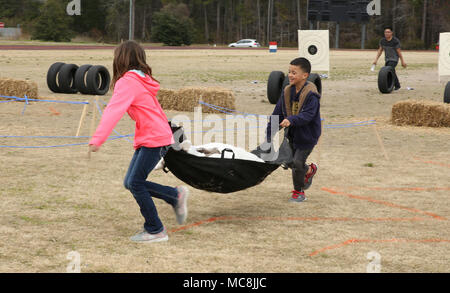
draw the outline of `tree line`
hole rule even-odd
[[[336,23],[330,22],[309,22],[307,18],[307,0],[135,0],[134,38],[142,42],[161,42],[168,45],[211,44],[227,44],[245,38],[257,39],[262,45],[267,45],[269,41],[277,41],[280,47],[297,46],[297,29],[328,29],[330,33],[330,46],[335,45]],[[70,16],[66,15],[66,7],[70,0],[0,0],[0,22],[4,22],[9,26],[21,26],[24,32],[34,39],[58,41],[69,41],[75,36],[82,36],[96,42],[117,43],[128,38],[129,26],[129,5],[131,0],[81,0],[81,15]],[[381,15],[371,16],[366,26],[366,48],[376,48],[385,26],[391,26],[405,49],[422,49],[433,48],[438,41],[440,32],[450,31],[450,0],[381,0]],[[339,23],[339,48],[360,48],[362,24],[353,23]]]

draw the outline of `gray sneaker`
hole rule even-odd
[[[178,202],[176,206],[174,206],[174,210],[176,215],[177,223],[181,225],[185,222],[188,214],[187,202],[189,195],[189,191],[187,187],[185,186],[179,186],[178,188],[177,186],[178,194]]]
[[[313,178],[317,172],[318,168],[318,165],[313,163],[310,164],[312,171],[310,175],[305,176],[305,185],[303,189],[306,190],[311,186]]]
[[[152,234],[148,233],[145,229],[137,234],[131,237],[130,238],[131,241],[138,243],[146,243],[159,242],[168,241],[168,235],[166,229],[164,228],[165,229],[161,232],[156,234]]]

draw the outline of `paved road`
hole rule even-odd
[[[115,45],[0,45],[0,50],[111,50],[115,48]],[[268,50],[268,48],[233,48],[223,47],[201,46],[144,46],[145,49],[160,50],[209,50],[207,49],[216,50],[224,49],[235,50]],[[283,50],[294,50],[297,48],[283,48]]]
[[[117,45],[0,45],[0,50],[113,50]],[[233,48],[223,47],[201,46],[144,46],[145,49],[152,50],[268,50],[268,47],[252,48]],[[331,51],[375,51],[375,49],[338,49],[330,48]],[[439,52],[436,50],[406,50],[409,52],[429,52],[427,53]],[[278,50],[299,50],[295,47],[290,48],[278,48]]]

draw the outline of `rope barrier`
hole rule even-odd
[[[211,104],[201,101],[199,101],[199,103],[213,109],[226,114],[231,114],[233,112],[241,113],[245,116],[257,116],[267,118],[271,116],[264,115],[245,113],[247,112],[242,112],[227,108]],[[325,125],[324,128],[343,128],[361,126],[365,126],[373,124],[377,123],[376,122],[375,120],[368,120],[366,121],[365,121],[350,123],[330,125]],[[323,117],[321,120],[324,121]]]
[[[239,113],[245,116],[254,116],[267,118],[271,116],[265,115],[255,114],[239,111],[216,105],[211,104],[201,101],[198,103],[208,107],[223,113],[235,116],[239,115],[232,113]],[[54,100],[32,99],[25,97],[23,98],[11,96],[6,96],[0,95],[0,97],[11,99],[14,101],[1,101],[0,103],[10,102],[17,101],[24,101],[29,105],[28,101],[53,102],[57,103],[80,104],[91,104],[88,102],[68,101]],[[352,123],[331,125],[325,125],[324,128],[343,128],[357,126],[364,126],[374,124],[376,123],[375,120],[368,120],[364,121]],[[202,122],[206,122],[226,120],[226,118],[222,118],[220,119],[206,120],[202,120]],[[97,104],[97,107],[101,115],[101,110]],[[102,101],[103,105],[107,105],[107,102]],[[195,120],[190,120],[190,122],[198,122]],[[22,115],[25,109],[25,105],[22,113]]]
[[[245,116],[255,116],[268,118],[270,116],[268,115],[253,114],[239,111],[232,109],[227,108],[216,105],[211,104],[201,101],[199,101],[199,104],[201,104],[213,109],[221,112],[227,114],[235,113],[239,113]]]
[[[29,104],[27,95],[24,95],[25,99],[25,102],[24,107],[22,111],[22,116],[24,113],[27,105]]]
[[[369,125],[376,124],[376,121],[374,120],[368,120],[366,121],[357,122],[346,124],[326,125],[323,127],[328,129],[339,128],[348,128],[352,127],[365,126]]]
[[[73,146],[88,145],[88,142],[84,142],[86,143],[81,143],[67,144],[59,145],[41,146],[0,146],[0,148],[16,148],[29,149],[48,148],[53,148],[64,147]],[[107,141],[119,139],[124,137],[128,137],[133,135],[120,135],[122,136],[117,136],[108,138]]]
[[[63,103],[72,104],[91,104],[88,102],[68,101],[56,100],[35,99],[27,98],[26,96],[23,98],[11,96],[6,96],[0,95],[0,97],[8,99],[12,99],[15,101],[26,101],[27,105],[28,103],[28,101],[45,102]]]
[[[0,101],[0,103],[19,101],[25,101],[24,110],[23,108],[22,115],[24,114],[25,108],[29,103],[29,101],[52,102],[74,104],[91,104],[88,102],[66,101],[56,100],[52,100],[30,99],[26,96],[23,98],[0,95],[1,97],[13,100],[11,101]],[[198,103],[213,109],[226,114],[234,116],[238,116],[239,115],[234,113],[239,113],[245,116],[254,116],[267,118],[271,116],[265,115],[253,114],[239,111],[211,104],[201,101]],[[366,120],[366,121],[338,124],[325,125],[324,128],[330,129],[337,128],[345,128],[365,126],[376,124],[376,120]],[[0,135],[0,138],[88,138],[91,136],[12,136]],[[44,148],[61,147],[82,145],[86,145],[89,143],[78,143],[74,144],[69,144],[49,146],[0,146],[0,148]],[[238,131],[247,129],[247,128],[242,128],[238,129],[224,129],[216,130],[214,129],[198,131],[191,131],[191,133],[217,132],[232,131]],[[128,142],[133,143],[127,137],[134,136],[134,134],[122,135],[114,129],[113,130],[116,135],[107,140],[112,140],[121,138],[125,138]],[[220,118],[222,119],[210,120],[203,120],[201,122],[226,120],[228,118]],[[95,104],[101,116],[103,115],[102,111],[96,101]],[[258,126],[254,127],[247,127],[250,129],[255,129],[264,128],[267,126]],[[101,101],[104,105],[108,104],[102,100]],[[194,122],[197,120],[190,120],[190,122]]]
[[[88,138],[91,136],[12,136],[0,135],[0,138],[56,138],[60,139],[71,138]]]

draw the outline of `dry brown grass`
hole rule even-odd
[[[381,255],[381,272],[449,272],[449,243],[430,239],[450,240],[449,221],[435,218],[431,214],[450,219],[449,190],[449,128],[401,127],[389,123],[392,106],[397,101],[423,97],[436,101],[442,101],[442,87],[435,79],[437,53],[403,52],[410,69],[397,68],[403,88],[414,84],[415,91],[400,90],[389,95],[379,94],[376,83],[376,74],[369,71],[374,53],[333,51],[331,55],[332,70],[330,79],[323,81],[322,115],[325,119],[325,125],[375,119],[390,160],[384,158],[373,129],[367,126],[341,129],[325,128],[320,149],[315,149],[308,160],[319,162],[319,171],[313,185],[307,192],[308,201],[298,205],[287,202],[292,188],[290,171],[278,169],[260,185],[244,191],[223,195],[191,189],[189,217],[186,230],[177,225],[172,208],[163,202],[156,201],[160,217],[169,231],[170,242],[151,245],[138,245],[127,240],[143,225],[139,209],[132,196],[121,184],[133,152],[132,145],[124,140],[109,141],[88,161],[86,146],[39,149],[0,148],[0,177],[2,181],[0,192],[0,272],[65,272],[68,263],[67,253],[74,250],[81,254],[81,272],[365,272],[368,263],[367,252],[376,251]],[[267,74],[273,70],[287,70],[288,62],[297,56],[297,51],[280,51],[276,54],[260,51],[210,51],[148,51],[150,63],[163,88],[178,89],[185,86],[219,86],[233,90],[236,96],[236,110],[269,115],[273,109],[265,95]],[[23,103],[0,103],[0,135],[75,135],[82,108],[76,105],[39,103],[28,105],[22,116]],[[54,61],[107,65],[111,69],[112,51],[0,51],[0,74],[16,78],[29,78],[38,83],[41,95],[59,99],[84,101],[86,96],[52,94],[45,85],[45,72]],[[88,139],[42,139],[0,138],[0,146],[49,145],[84,142]],[[171,174],[154,171],[148,178],[159,183],[174,186],[182,183]],[[124,116],[115,129],[122,134],[133,133],[134,125],[128,116]],[[91,105],[80,135],[88,135],[92,109]],[[168,118],[184,113],[193,119],[193,113],[166,111]],[[61,115],[53,115],[49,107],[53,107]]]

